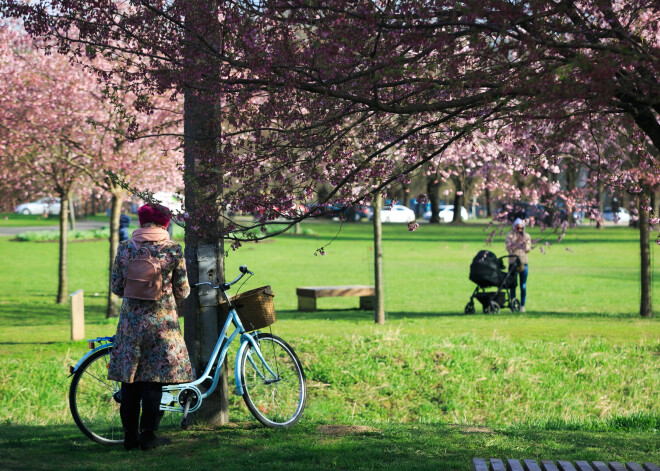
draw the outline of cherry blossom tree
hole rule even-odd
[[[555,223],[562,224],[562,237],[567,224],[573,223],[572,213],[586,202],[587,210],[599,218],[598,204],[602,187],[608,187],[612,192],[626,193],[632,197],[639,231],[640,245],[641,295],[640,314],[645,317],[652,317],[650,237],[650,227],[660,221],[652,211],[652,200],[660,180],[660,154],[649,136],[643,133],[627,115],[610,114],[559,123],[555,123],[544,120],[523,124],[517,123],[515,132],[502,125],[503,131],[498,136],[502,154],[508,159],[525,163],[521,171],[535,181],[534,185],[526,185],[524,193],[529,200],[549,203],[551,207],[561,201],[563,213],[555,212],[555,217],[563,215],[563,220],[555,219]],[[577,166],[586,170],[584,184],[581,188],[574,183]],[[564,177],[564,186],[559,180],[560,175]],[[529,165],[530,160],[537,164],[533,167]],[[533,140],[524,138],[533,135]]]
[[[85,122],[85,93],[79,86],[84,73],[71,68],[67,62],[58,57],[46,56],[35,51],[31,41],[8,28],[2,28],[2,53],[0,57],[0,85],[3,89],[0,93],[0,130],[2,167],[4,172],[14,173],[20,178],[9,182],[23,189],[39,188],[43,191],[54,191],[61,199],[60,221],[59,277],[57,303],[67,302],[67,264],[68,199],[70,195],[84,178],[83,168],[92,164],[89,158],[77,151],[78,143],[85,139],[84,128],[81,124]]]
[[[242,191],[224,191],[222,201],[247,211],[266,204],[263,223],[282,214],[282,210],[314,195],[314,186],[320,179],[334,186],[330,198],[354,202],[372,193],[375,174],[382,189],[396,180],[401,172],[413,171],[432,155],[418,154],[403,165],[390,165],[391,149],[406,146],[410,151],[419,146],[424,132],[445,128],[447,139],[454,139],[478,125],[492,112],[528,119],[535,115],[556,119],[587,111],[624,113],[658,147],[660,132],[654,109],[657,105],[658,12],[656,3],[643,0],[628,2],[510,2],[504,1],[468,2],[428,1],[372,2],[234,1],[198,2],[32,2],[29,6],[17,1],[3,0],[5,13],[25,16],[27,27],[35,34],[50,34],[59,38],[59,50],[76,55],[110,55],[127,64],[114,70],[141,93],[174,89],[182,94],[187,83],[209,102],[223,103],[223,120],[236,132],[225,135],[222,149],[213,157],[224,178],[237,181]],[[362,137],[369,152],[356,152],[347,145]],[[238,227],[225,223],[223,233],[229,234]],[[198,15],[199,11],[215,11],[218,15]],[[284,168],[294,170],[295,176],[285,176]],[[195,64],[193,75],[185,64]],[[294,219],[305,215],[285,213]]]
[[[177,104],[161,99],[149,114],[125,117],[119,104],[126,106],[132,98],[126,95],[114,96],[114,104],[105,99],[104,87],[95,76],[78,66],[72,66],[64,56],[45,55],[31,39],[16,28],[1,28],[0,33],[1,45],[0,54],[0,166],[4,176],[2,188],[33,195],[54,192],[61,197],[60,228],[60,250],[58,302],[67,302],[67,280],[66,271],[68,200],[72,193],[108,192],[112,200],[110,266],[116,253],[119,212],[125,191],[107,176],[107,171],[111,171],[129,181],[139,181],[142,187],[154,191],[164,189],[175,190],[182,187],[181,174],[177,167],[177,159],[166,152],[179,144],[176,138],[155,141],[131,133],[137,121],[142,133],[162,134],[164,130],[177,133],[176,123],[180,121],[180,112],[173,114],[167,107],[176,109]],[[116,314],[116,303],[109,299],[108,314]]]
[[[649,0],[568,2],[486,0],[462,2],[415,0],[369,2],[280,0],[258,2],[216,1],[38,1],[0,0],[5,15],[21,16],[31,34],[55,37],[58,50],[73,57],[106,56],[119,64],[111,71],[102,71],[103,78],[116,83],[121,78],[138,97],[170,90],[192,93],[201,101],[221,109],[222,146],[196,156],[207,168],[203,192],[208,202],[188,211],[192,229],[230,238],[262,237],[230,221],[208,220],[209,208],[221,205],[248,212],[264,208],[261,226],[282,215],[295,222],[309,215],[291,210],[298,202],[318,198],[317,185],[325,182],[333,188],[324,198],[349,203],[370,199],[372,194],[400,182],[402,175],[418,170],[458,140],[499,117],[525,124],[530,120],[577,121],[589,115],[624,115],[657,150],[660,146],[658,63],[658,4]],[[434,148],[428,146],[430,134],[442,145]]]

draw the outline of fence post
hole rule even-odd
[[[71,340],[81,340],[85,337],[84,314],[84,294],[82,289],[80,289],[70,295],[71,313]]]

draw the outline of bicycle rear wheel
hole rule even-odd
[[[120,403],[120,383],[107,379],[110,354],[113,346],[109,345],[107,347],[97,351],[84,361],[74,374],[69,391],[69,401],[71,413],[76,424],[85,435],[97,443],[106,444],[119,444],[123,443],[124,434],[119,411]]]
[[[294,351],[284,340],[271,334],[259,333],[256,339],[265,362],[261,359],[252,344],[248,344],[240,357],[240,378],[244,389],[243,398],[250,411],[263,425],[274,428],[284,428],[292,426],[299,421],[303,414],[306,402],[306,386],[304,373],[300,362]]]

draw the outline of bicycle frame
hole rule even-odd
[[[240,395],[244,395],[244,389],[240,379],[239,362],[244,349],[251,343],[261,362],[269,373],[276,376],[264,358],[258,344],[254,339],[253,334],[246,332],[235,309],[232,306],[205,370],[199,378],[191,382],[162,386],[163,394],[160,409],[165,411],[176,412],[184,412],[184,406],[180,404],[179,395],[183,390],[193,390],[200,398],[195,405],[185,412],[195,412],[201,405],[202,401],[214,392],[219,382],[221,371],[220,367],[225,360],[229,347],[238,335],[241,334],[240,338],[241,344],[237,352],[234,366],[236,391]],[[90,344],[100,342],[101,344],[87,352],[70,371],[71,376],[89,356],[102,349],[107,348],[112,345],[113,337],[101,337],[89,340]],[[202,393],[197,386],[201,385],[205,380],[212,380],[212,384],[206,392]],[[232,323],[236,327],[228,338],[227,333]],[[214,365],[216,365],[215,373],[211,375]],[[255,330],[254,335],[259,332]],[[254,361],[250,359],[254,366]],[[174,406],[170,404],[178,403]]]
[[[220,367],[226,358],[229,347],[239,334],[241,343],[236,355],[234,368],[236,392],[240,395],[244,395],[244,390],[240,376],[240,358],[248,343],[252,345],[261,362],[269,373],[276,376],[264,358],[258,344],[254,338],[258,331],[253,334],[246,332],[235,309],[231,304],[224,290],[221,291],[230,308],[228,315],[205,370],[199,378],[192,382],[173,385],[163,386],[163,397],[161,401],[161,410],[187,413],[196,411],[201,405],[202,401],[214,392],[219,382],[221,371]],[[181,404],[179,397],[184,390],[190,390],[199,396],[199,400],[187,410]],[[213,380],[210,388],[203,393],[197,387],[207,380]],[[236,327],[228,338],[226,337],[232,323]],[[175,406],[169,405],[174,402],[179,404]],[[215,373],[211,375],[215,364]],[[249,360],[254,364],[253,359]],[[174,392],[178,392],[175,396]]]

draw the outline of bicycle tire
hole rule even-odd
[[[69,392],[69,402],[71,413],[76,424],[85,435],[95,442],[102,444],[122,444],[124,436],[119,410],[120,402],[120,383],[107,379],[109,359],[112,344],[94,353],[82,363],[73,376]]]
[[[306,403],[307,394],[305,376],[300,362],[292,347],[279,337],[264,333],[259,333],[256,338],[263,356],[275,376],[269,372],[257,354],[253,355],[254,347],[250,343],[242,352],[239,365],[240,369],[240,378],[243,389],[243,398],[248,408],[255,418],[264,425],[271,428],[289,428],[299,421],[303,414]]]

